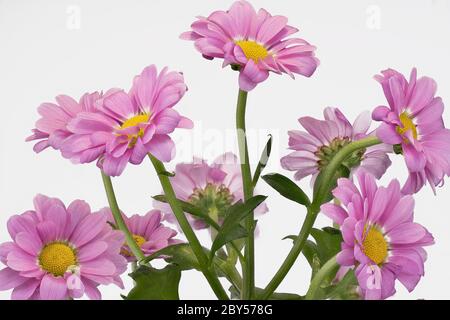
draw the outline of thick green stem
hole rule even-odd
[[[368,148],[382,143],[377,137],[371,136],[361,140],[355,141],[344,147],[335,155],[328,165],[324,170],[322,178],[323,183],[319,187],[317,193],[317,198],[313,202],[319,207],[321,206],[328,193],[334,182],[333,178],[336,172],[344,161],[353,153],[359,150]]]
[[[331,272],[335,272],[338,267],[337,260],[336,262],[336,257],[333,257],[319,270],[312,280],[308,291],[305,297],[305,300],[314,300],[317,291],[320,287],[324,280]]]
[[[323,175],[321,181],[323,181],[322,185],[318,186],[318,191],[315,198],[309,207],[308,212],[300,232],[294,243],[293,247],[275,275],[266,287],[262,296],[262,299],[268,299],[271,295],[278,287],[294,264],[298,257],[302,251],[317,218],[321,206],[326,199],[328,194],[334,183],[333,178],[336,172],[344,161],[353,153],[358,150],[370,147],[382,143],[377,137],[369,137],[364,139],[354,142],[342,148],[333,158],[323,172]]]
[[[177,199],[170,181],[166,173],[167,172],[163,164],[153,156],[149,154],[149,157],[157,173],[166,198],[173,212],[195,255],[202,269],[202,272],[219,300],[229,300],[228,296],[215,273],[209,266],[209,260],[193,230],[187,219],[179,202]]]
[[[235,266],[225,262],[225,264],[219,267],[225,275],[229,282],[239,291],[241,290],[242,286],[242,278]]]
[[[127,226],[121,214],[114,191],[112,184],[111,178],[102,172],[102,178],[110,208],[116,224],[117,228],[123,232],[125,236],[127,244],[131,251],[137,259],[138,261],[143,260],[145,256],[141,249],[137,244]]]
[[[248,93],[240,89],[238,97],[236,116],[236,123],[238,143],[242,178],[243,183],[244,201],[246,201],[253,196],[253,184],[248,152],[248,148],[246,134],[246,123],[245,119],[247,99]],[[255,287],[254,264],[254,214],[252,213],[246,219],[245,224],[249,235],[246,239],[245,250],[244,252],[245,262],[243,266],[243,287],[241,291],[241,298],[244,300],[248,300],[252,299]]]

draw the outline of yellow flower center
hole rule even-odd
[[[259,59],[264,60],[269,54],[269,53],[266,48],[254,41],[242,40],[234,42],[243,50],[243,51],[245,55],[248,59],[252,59],[255,63],[258,63]]]
[[[142,247],[142,246],[147,240],[143,237],[139,235],[133,234],[132,236],[136,244],[140,247]],[[121,252],[122,255],[132,257],[133,255],[130,251],[126,249],[122,249]]]
[[[418,133],[416,125],[413,122],[411,118],[407,112],[403,112],[399,117],[402,126],[397,126],[396,130],[397,130],[398,133],[402,135],[411,130],[414,139],[417,140],[418,136]]]
[[[150,118],[150,114],[140,114],[126,120],[120,127],[120,129],[126,129],[132,127],[137,126],[140,124],[146,123],[148,122]],[[128,137],[129,141],[130,139],[129,147],[132,148],[136,143],[138,138],[143,136],[145,132],[144,133],[144,129],[140,129],[138,133],[136,134],[129,134]]]
[[[382,264],[388,256],[388,245],[384,236],[377,228],[372,226],[367,233],[365,238],[363,242],[363,251],[365,255],[378,265]],[[366,225],[364,232],[366,234]]]
[[[76,251],[64,243],[59,242],[55,242],[45,246],[40,253],[38,258],[41,268],[47,272],[52,274],[55,276],[63,276],[69,267],[77,265]]]

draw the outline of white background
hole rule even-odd
[[[178,160],[185,160],[203,150],[209,158],[222,152],[225,133],[233,129],[238,75],[230,70],[222,70],[219,61],[210,62],[202,59],[191,43],[178,40],[179,33],[188,30],[196,15],[206,15],[215,10],[228,8],[233,1],[117,0],[86,1],[48,0],[0,0],[0,169],[0,242],[9,241],[5,223],[10,216],[32,208],[32,198],[38,193],[59,197],[66,203],[78,198],[88,201],[95,210],[107,205],[96,165],[75,166],[50,149],[40,155],[33,154],[32,144],[24,142],[38,117],[36,109],[41,102],[52,101],[54,96],[64,93],[77,98],[85,92],[118,87],[128,89],[133,76],[152,63],[183,71],[190,90],[176,109],[196,122],[194,132],[178,132],[175,136],[193,138],[196,150],[183,149],[176,160],[167,167],[172,168]],[[279,157],[287,154],[287,130],[300,128],[296,119],[308,115],[319,117],[325,106],[339,106],[352,121],[359,112],[386,103],[381,88],[371,77],[389,66],[409,74],[411,67],[418,66],[419,74],[434,77],[439,84],[439,94],[450,104],[450,73],[448,60],[450,56],[450,2],[445,0],[347,1],[252,0],[256,8],[263,7],[274,13],[288,16],[290,24],[301,28],[301,36],[317,46],[321,65],[312,79],[273,76],[250,94],[248,109],[248,127],[262,137],[271,131],[275,138],[274,153],[267,171],[280,171]],[[397,299],[449,299],[450,226],[449,189],[446,185],[436,196],[426,187],[416,198],[416,220],[426,226],[436,237],[436,245],[429,249],[429,260],[426,264],[426,276],[411,295],[398,284]],[[267,201],[271,211],[259,221],[261,232],[256,249],[256,281],[258,286],[266,286],[290,248],[292,242],[280,240],[285,236],[298,233],[305,213],[304,209],[281,198],[262,183],[258,190],[272,197]],[[128,166],[124,175],[114,180],[120,205],[127,214],[144,213],[151,208],[150,196],[159,193],[160,187],[149,163],[145,161],[141,167]],[[180,297],[195,299],[214,298],[201,274],[193,272],[183,274]],[[280,291],[305,293],[310,275],[303,257],[296,264],[280,287]],[[404,182],[406,169],[401,158],[396,158],[384,181],[397,177]],[[104,298],[117,299],[121,290],[113,287],[102,287]],[[251,137],[250,145],[263,144],[262,140]],[[208,234],[204,232],[198,235],[207,246]],[[321,216],[317,224],[325,226],[330,221]],[[445,110],[445,122],[450,125],[450,111]],[[8,299],[9,292],[0,292],[0,299]],[[308,181],[301,183],[308,190]]]

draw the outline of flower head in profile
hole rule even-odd
[[[358,174],[359,188],[349,179],[339,179],[337,188],[333,191],[333,195],[340,201],[342,205],[326,204],[321,207],[323,213],[339,225],[343,236],[343,241],[340,252],[337,257],[337,262],[344,268],[354,268],[362,296],[366,299],[385,299],[395,294],[395,281],[398,280],[411,292],[424,274],[424,265],[427,255],[423,247],[434,244],[433,236],[422,226],[413,221],[414,199],[409,195],[403,195],[400,190],[400,183],[395,179],[386,187],[378,187],[373,176],[366,173]]]
[[[309,117],[304,117],[299,119],[300,124],[304,127],[307,132],[295,130],[289,132],[289,148],[295,151],[281,159],[281,164],[284,169],[296,172],[295,179],[300,180],[310,175],[313,176],[313,182],[322,168],[326,166],[337,152],[350,143],[366,137],[372,133],[368,133],[371,124],[370,113],[362,113],[355,121],[352,125],[338,108],[325,108],[324,115],[325,120],[319,120]],[[343,164],[351,171],[361,168],[380,178],[391,164],[387,153],[392,151],[392,146],[381,144],[354,152]]]
[[[196,159],[191,163],[182,163],[177,165],[175,171],[175,176],[170,178],[172,184],[177,198],[193,205],[209,215],[215,221],[220,224],[225,216],[227,209],[240,200],[244,199],[240,165],[236,156],[231,153],[227,153],[217,158],[210,166],[205,160]],[[161,202],[155,201],[154,206],[167,214],[167,220],[176,224],[176,219],[169,205]],[[209,226],[202,220],[189,214],[187,216],[194,229],[205,229]],[[263,203],[255,209],[255,213],[260,214],[267,212],[269,208]]]
[[[173,108],[183,96],[187,89],[182,74],[178,72],[169,72],[165,67],[158,75],[157,68],[153,65],[144,69],[141,75],[137,76],[129,93],[116,89],[108,91],[98,103],[98,112],[82,112],[68,124],[68,129],[75,134],[62,145],[62,152],[65,157],[73,159],[81,159],[81,163],[86,163],[98,159],[98,165],[108,176],[117,176],[121,174],[128,163],[140,164],[149,152],[160,160],[166,162],[173,158],[175,151],[175,146],[169,135],[177,128],[192,128],[192,122],[178,113]],[[103,152],[100,157],[95,150],[102,150]]]
[[[107,223],[107,216],[102,213],[92,213],[88,204],[83,201],[77,200],[73,202],[66,208],[60,200],[38,195],[34,201],[35,209],[10,218],[8,222],[8,230],[13,242],[0,244],[0,261],[7,267],[0,271],[0,290],[12,290],[12,299],[19,299],[24,300],[31,299],[56,300],[74,298],[81,298],[84,294],[91,299],[100,299],[101,295],[98,289],[98,285],[116,284],[123,289],[123,284],[120,275],[126,271],[127,263],[125,258],[120,255],[120,250],[125,238],[121,232],[113,230]]]
[[[59,150],[65,140],[69,138],[73,133],[69,131],[67,127],[68,123],[80,113],[83,112],[95,112],[96,108],[96,101],[101,98],[101,93],[96,92],[91,94],[87,93],[83,95],[79,102],[68,96],[62,95],[56,97],[56,103],[43,103],[38,107],[38,111],[41,117],[36,123],[36,128],[32,130],[33,134],[25,140],[30,141],[34,141],[38,140],[34,147],[34,151],[38,153],[49,147]]]
[[[404,156],[409,172],[409,178],[401,191],[409,194],[416,193],[428,182],[435,192],[435,187],[443,183],[445,175],[450,175],[450,131],[444,127],[443,117],[444,105],[440,97],[436,97],[437,85],[433,79],[427,77],[417,78],[417,71],[413,68],[409,81],[404,76],[395,70],[389,69],[374,78],[381,84],[388,101],[389,106],[379,106],[374,110],[373,115],[374,120],[383,122],[377,131],[377,135],[383,142],[400,147],[400,151]]]
[[[214,11],[208,18],[202,17],[192,24],[192,31],[183,33],[181,39],[194,41],[196,49],[207,59],[219,58],[224,60],[223,66],[231,65],[239,68],[240,72],[239,84],[241,89],[245,91],[251,91],[260,83],[266,80],[271,72],[279,74],[285,73],[294,78],[294,73],[309,77],[314,73],[319,63],[314,53],[316,48],[301,38],[288,38],[299,30],[287,24],[289,20],[283,16],[273,16],[263,8],[256,12],[252,5],[246,1],[241,0],[234,3],[228,11]]]
[[[143,216],[139,215],[134,215],[129,218],[124,215],[123,216],[128,229],[132,234],[135,241],[146,256],[150,255],[168,246],[179,243],[181,242],[173,237],[177,235],[176,231],[163,225],[162,220],[162,213],[157,210],[152,210]],[[124,243],[121,250],[121,254],[129,261],[136,261],[136,259],[133,255],[129,247]],[[109,208],[101,210],[107,214],[109,223],[115,224],[112,214]]]

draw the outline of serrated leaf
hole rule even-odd
[[[241,225],[241,221],[245,218],[259,206],[267,197],[259,195],[249,199],[246,203],[238,202],[232,206],[226,213],[225,218],[215,238],[211,248],[210,257],[211,262],[214,255],[215,255],[216,251],[228,243],[241,238],[247,237],[248,233],[246,229]]]
[[[253,179],[253,186],[256,186],[259,180],[261,174],[263,170],[266,166],[270,157],[272,146],[273,139],[272,135],[269,135],[269,139],[266,145],[260,158],[260,160],[255,171],[255,173]]]
[[[276,174],[271,174],[263,176],[262,179],[267,183],[281,195],[286,198],[290,200],[300,204],[304,206],[310,206],[310,201],[308,197],[302,189],[295,183],[287,177],[280,174],[274,173]]]
[[[130,274],[130,276],[135,282],[135,286],[129,293],[126,299],[129,300],[179,300],[178,288],[181,277],[181,269],[175,265],[169,265],[162,269],[157,269],[146,266],[140,266],[137,270]]]

